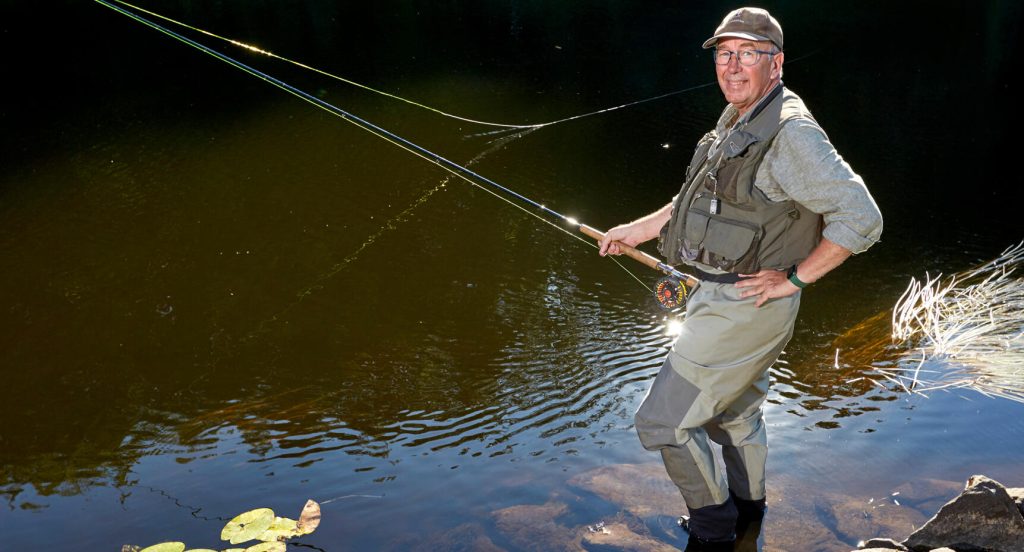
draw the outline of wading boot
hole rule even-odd
[[[689,534],[686,552],[733,552],[735,539],[734,528],[738,513],[731,497],[724,504],[691,509],[689,516],[685,515],[678,519],[679,526]]]
[[[731,499],[735,505],[738,513],[738,521],[753,521],[762,519],[766,511],[766,499],[753,500],[749,500],[741,498],[736,495],[730,490],[729,493]]]
[[[731,498],[736,506],[738,514],[735,529],[736,535],[735,552],[758,552],[757,541],[760,535],[764,516],[766,511],[766,499],[752,500],[741,499],[730,491]]]
[[[677,522],[688,534],[688,538],[687,545],[684,552],[734,552],[734,540],[713,541],[704,539],[692,532],[689,527],[689,516],[684,515],[679,517]]]

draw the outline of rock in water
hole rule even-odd
[[[1024,515],[1024,487],[1019,488],[1008,488],[1007,490],[1009,494],[1015,501],[1023,517]]]
[[[903,545],[891,539],[885,538],[874,538],[867,541],[861,546],[861,550],[894,550],[902,552],[906,552],[908,549]]]
[[[646,464],[621,464],[600,467],[575,476],[569,481],[570,485],[585,489],[641,518],[656,515],[675,517],[685,512],[685,506],[678,490],[668,477],[661,463],[648,463]]]
[[[988,550],[1004,552],[1024,552],[1024,517],[1003,485],[984,476],[975,475],[968,480],[966,489],[957,497],[943,506],[922,528],[912,534],[903,544],[913,551],[928,551],[945,546],[960,550]]]

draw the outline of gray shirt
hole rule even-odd
[[[814,121],[806,119],[794,119],[783,125],[755,175],[754,185],[773,201],[794,200],[810,210],[823,216],[824,224],[823,237],[854,253],[861,253],[878,241],[882,230],[882,216],[863,180],[838,153],[821,128]],[[736,118],[737,109],[729,104],[725,109],[716,126],[720,143],[734,126],[728,124]]]

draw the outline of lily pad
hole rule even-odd
[[[295,536],[302,534],[297,527],[297,521],[287,518],[275,517],[269,528],[257,537],[258,540],[266,542],[273,541],[282,541]]]
[[[301,534],[308,534],[313,532],[319,525],[321,517],[321,512],[319,504],[309,498],[304,506],[297,523],[297,527]]]
[[[184,552],[185,548],[185,544],[181,542],[165,542],[146,547],[139,552]]]
[[[232,545],[255,539],[259,535],[266,531],[275,519],[274,512],[268,508],[258,508],[238,515],[226,524],[221,533],[221,539],[229,541]]]
[[[275,541],[273,542],[265,542],[246,548],[244,552],[286,552],[287,544],[283,542]]]

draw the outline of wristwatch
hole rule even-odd
[[[790,282],[798,288],[802,289],[809,285],[809,282],[804,282],[799,279],[797,275],[797,265],[794,264],[787,272],[787,277]]]

